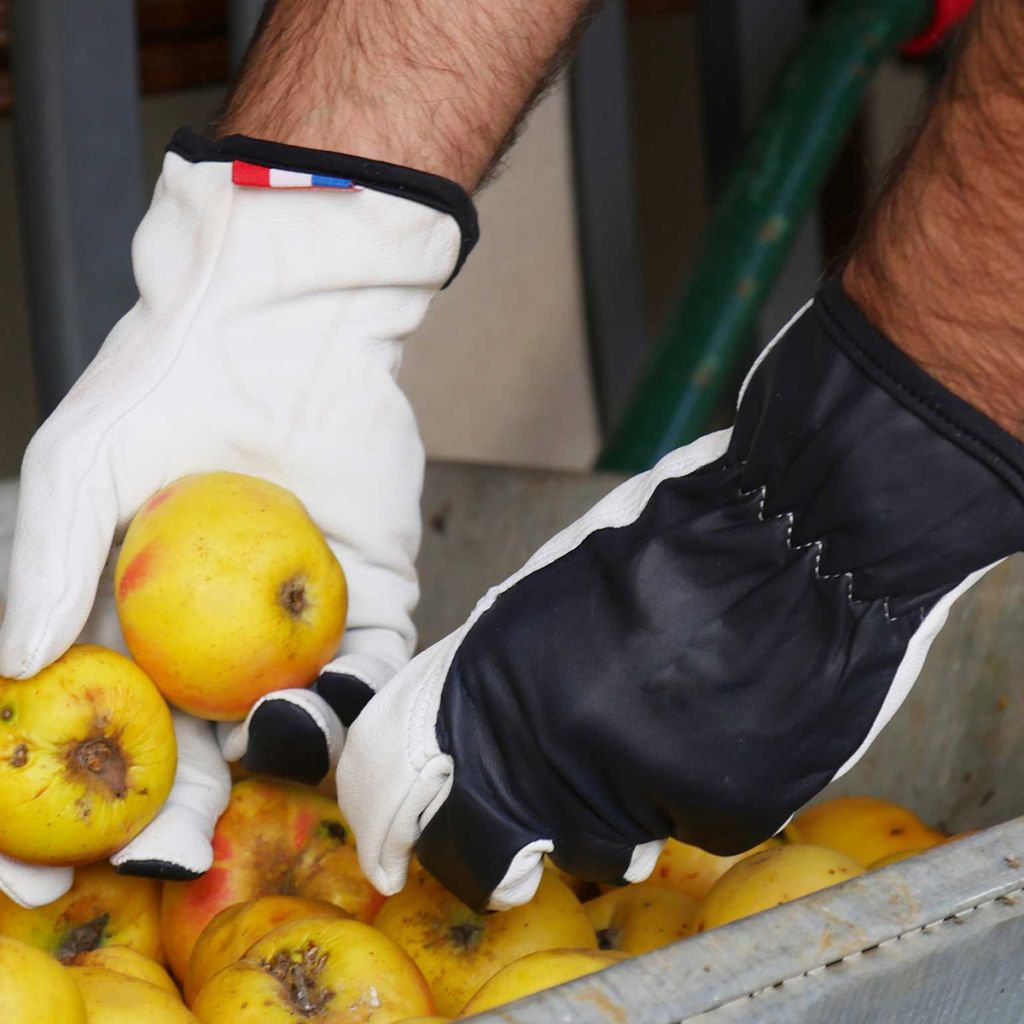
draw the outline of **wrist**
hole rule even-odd
[[[843,276],[844,288],[870,321],[931,376],[1019,439],[1024,439],[1024,291],[1018,269],[1020,247],[1024,244],[1024,204],[1019,201],[1019,161],[1014,151],[1024,110],[1024,82],[1018,55],[1024,43],[1024,8],[1010,0],[989,0],[979,5],[966,36],[963,52],[875,210],[867,221]]]

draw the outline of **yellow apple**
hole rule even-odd
[[[70,963],[79,954],[107,946],[126,946],[151,959],[163,961],[163,951],[159,926],[160,914],[161,884],[158,880],[118,875],[108,863],[102,862],[77,869],[72,889],[61,898],[45,906],[26,910],[5,897],[0,896],[0,934],[12,937],[37,947],[66,963]]]
[[[432,1014],[434,1007],[428,985],[414,963],[397,945],[373,927],[356,921],[317,919],[294,920],[278,927],[256,942],[239,961],[221,970],[202,988],[192,1007],[202,1024],[392,1024],[411,1016]]]
[[[506,966],[488,980],[464,1006],[461,1016],[468,1016],[490,1010],[513,1001],[602,970],[628,958],[624,953],[609,950],[569,949],[537,951],[519,959]]]
[[[115,652],[91,645],[75,646],[30,680],[0,680],[0,853],[31,863],[51,865],[80,865],[109,856],[135,837],[156,815],[170,791],[176,768],[176,746],[170,713],[162,697],[142,670]]]
[[[67,969],[36,948],[11,938],[0,936],[0,1021],[9,1024],[87,1024],[86,1009],[81,996]]]
[[[204,876],[189,882],[165,882],[161,912],[161,926],[168,962],[175,977],[184,982],[191,950],[208,923],[225,907],[269,895],[290,895],[333,903],[363,922],[371,921],[384,900],[361,872],[351,833],[335,802],[309,787],[254,778],[235,784],[228,807],[218,822],[213,839],[214,864]]]
[[[646,883],[639,883],[612,890],[587,902],[583,906],[597,935],[600,948],[621,951],[631,955],[644,953],[690,936],[700,902],[674,890]]]
[[[694,932],[699,933],[793,900],[808,894],[864,874],[864,867],[852,858],[836,850],[801,844],[789,844],[756,853],[737,863],[717,881],[705,898],[699,910]]]
[[[110,945],[77,954],[69,962],[68,966],[101,968],[144,981],[162,989],[180,1001],[180,993],[172,978],[160,964],[127,946]]]
[[[190,955],[184,981],[185,1000],[190,1006],[202,988],[218,971],[242,958],[248,948],[269,932],[291,920],[316,918],[341,919],[351,916],[331,903],[298,897],[272,895],[228,907],[218,913],[203,930]]]
[[[928,826],[915,814],[903,806],[875,798],[854,796],[832,799],[807,808],[795,817],[786,830],[786,835],[792,842],[813,844],[841,851],[866,866],[892,854],[909,850],[926,849],[947,840],[944,834]]]
[[[719,856],[674,839],[668,839],[646,883],[672,889],[690,898],[702,900],[715,882],[736,863],[753,853],[780,845],[779,839],[771,839],[745,852],[730,856]],[[604,887],[606,891],[611,891],[609,887]]]
[[[251,476],[222,472],[192,475],[164,487],[137,513],[127,532],[115,572],[115,600],[128,649],[171,703],[202,718],[231,721],[243,718],[258,698],[273,690],[308,686],[337,651],[348,611],[345,576],[333,552],[299,500],[284,488]]]
[[[196,1018],[184,1005],[178,997],[147,981],[100,967],[73,967],[68,968],[85,1004],[88,1024],[198,1024]]]
[[[481,985],[501,968],[529,953],[554,948],[597,948],[597,939],[585,912],[570,888],[547,871],[531,903],[499,913],[479,915],[458,900],[420,866],[414,863],[404,890],[385,901],[373,924],[396,942],[413,958],[426,978],[441,1014],[456,1015]]]

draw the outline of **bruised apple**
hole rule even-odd
[[[130,841],[154,818],[170,792],[176,768],[176,745],[170,713],[161,695],[141,669],[116,652],[89,644],[73,647],[37,675],[25,680],[0,680],[0,854],[43,865],[78,865],[108,857]]]
[[[93,967],[100,968],[148,982],[180,1000],[180,993],[172,978],[160,964],[126,946],[112,945],[97,948],[74,956],[67,965],[77,967]]]
[[[119,875],[105,862],[76,869],[73,886],[63,897],[45,906],[27,910],[0,895],[0,934],[15,938],[39,948],[65,963],[72,963],[78,955],[107,946],[126,946],[152,960],[163,960],[159,923],[161,890],[159,880]]]
[[[86,1008],[88,1024],[197,1024],[195,1016],[186,1008],[177,995],[172,995],[160,987],[135,977],[99,967],[73,967],[67,969],[82,996]]]
[[[213,720],[242,719],[259,697],[273,690],[308,686],[337,651],[347,616],[347,592],[344,571],[298,498],[279,486],[251,476],[222,472],[187,476],[163,488],[140,509],[128,529],[115,571],[115,600],[128,649],[169,701],[194,715]]]
[[[36,948],[11,938],[0,936],[0,1021],[13,1024],[87,1024],[86,1009],[82,998],[68,970]]]
[[[203,1024],[392,1024],[412,1016],[431,1014],[435,1010],[428,986],[414,963],[395,943],[369,925],[350,920],[320,919],[293,920],[270,932],[250,947],[242,959],[218,972],[204,987],[193,1004],[193,1011]]]
[[[639,883],[612,890],[587,902],[583,906],[596,932],[600,949],[623,951],[628,954],[641,954],[690,936],[700,902],[671,889],[644,883]]]
[[[607,950],[571,949],[556,949],[536,952],[523,957],[506,966],[488,980],[463,1008],[462,1017],[477,1014],[604,969],[627,958],[624,953]]]
[[[307,787],[255,778],[235,784],[228,807],[218,823],[213,840],[214,862],[207,874],[193,881],[164,883],[161,926],[168,962],[176,978],[184,981],[191,951],[206,926],[223,908],[269,895],[297,896],[334,903],[360,921],[371,921],[384,900],[361,873],[351,834],[335,802]]]
[[[223,968],[240,959],[249,947],[269,932],[291,920],[316,918],[341,919],[349,916],[345,911],[327,902],[291,896],[268,896],[226,908],[214,917],[202,932],[191,953],[183,985],[186,1002],[191,1005],[198,993],[210,978]]]
[[[562,948],[597,949],[595,932],[577,898],[568,887],[550,872],[545,872],[532,902],[500,913],[478,914],[457,899],[419,865],[413,865],[404,890],[385,901],[373,924],[396,942],[413,958],[428,981],[440,1013],[455,1016],[486,980],[510,962],[535,951]]]

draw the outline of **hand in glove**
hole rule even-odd
[[[572,874],[608,883],[646,878],[668,835],[720,854],[737,854],[778,831],[801,805],[854,764],[904,700],[954,600],[997,562],[1024,547],[1024,446],[929,377],[869,324],[834,283],[798,316],[759,361],[741,394],[735,426],[672,453],[650,471],[625,483],[540,550],[518,573],[482,598],[466,625],[413,660],[367,707],[349,732],[338,771],[339,803],[355,831],[364,872],[386,894],[401,889],[411,853],[466,902],[503,908],[529,900],[539,880],[544,852]]]
[[[244,721],[219,727],[223,753],[261,771],[315,782],[329,771],[344,734],[338,715],[353,717],[377,687],[407,661],[415,640],[410,615],[418,594],[415,573],[423,454],[412,412],[394,380],[401,360],[401,339],[418,326],[433,294],[453,276],[476,236],[472,206],[462,190],[444,179],[390,165],[233,136],[214,143],[183,130],[172,141],[150,210],[135,237],[132,256],[141,300],[114,329],[94,361],[31,442],[24,461],[6,615],[0,633],[0,675],[29,677],[62,653],[84,629],[112,543],[144,502],[163,485],[191,473],[228,469],[265,478],[296,493],[324,533],[347,574],[350,597],[348,624],[340,652],[313,689],[283,691],[261,699]],[[120,870],[199,872],[208,863],[210,823],[184,816],[160,838],[159,850],[138,850]],[[95,611],[101,623],[114,617],[106,594]]]

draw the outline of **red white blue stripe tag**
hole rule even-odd
[[[235,185],[262,188],[307,189],[331,189],[354,192],[363,188],[349,179],[260,166],[235,159],[232,166],[232,180]]]

